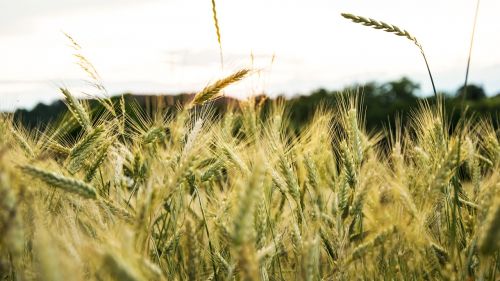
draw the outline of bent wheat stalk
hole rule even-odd
[[[413,42],[419,49],[422,55],[425,62],[432,85],[435,97],[437,97],[437,94],[432,74],[422,46],[418,41],[417,38],[412,35],[406,30],[402,29],[397,26],[373,19],[346,13],[340,14],[345,18],[357,23],[387,32],[392,33],[398,36],[402,36]]]

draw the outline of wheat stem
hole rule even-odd
[[[413,42],[419,49],[422,55],[425,62],[432,85],[435,98],[437,97],[437,93],[431,71],[426,57],[422,45],[418,42],[417,38],[412,35],[406,30],[402,29],[397,26],[373,19],[346,13],[340,14],[345,18],[357,23],[374,28],[375,29],[379,29],[387,32],[392,33],[398,36],[402,36]]]
[[[221,40],[221,36],[219,24],[217,14],[216,5],[215,0],[211,0],[212,8],[213,19],[216,32],[217,40],[218,41],[220,58],[221,67],[222,71],[224,67],[223,58],[223,54]]]

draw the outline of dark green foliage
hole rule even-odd
[[[311,119],[318,105],[322,104],[329,108],[335,107],[338,100],[336,96],[345,92],[358,92],[362,94],[363,102],[366,106],[365,119],[368,130],[379,129],[387,124],[396,114],[402,117],[404,121],[422,98],[418,97],[416,92],[420,86],[408,78],[404,77],[398,80],[380,84],[373,81],[363,85],[352,85],[340,90],[332,90],[318,89],[307,95],[293,97],[287,100],[282,96],[277,98],[288,104],[290,108],[290,120],[293,126],[297,129]],[[480,86],[474,85],[467,85],[467,96],[465,106],[469,108],[467,113],[476,117],[489,115],[493,118],[494,126],[498,127],[498,115],[500,111],[500,95],[488,97]],[[48,123],[57,119],[67,108],[61,100],[49,105],[40,104],[30,111],[23,109],[17,110],[14,114],[15,121],[19,120],[26,126],[31,128]],[[450,115],[452,128],[460,116],[463,88],[461,86],[455,95],[445,94],[446,110]],[[126,94],[125,97],[127,105],[135,103],[146,112],[151,112],[156,96],[144,96]],[[192,98],[193,94],[181,94],[173,96],[164,96],[165,106],[175,113],[179,104],[187,104]],[[219,114],[225,110],[227,104],[235,103],[235,99],[224,97],[212,103]],[[97,108],[96,112],[103,112],[102,106],[95,99],[88,102],[91,108]],[[267,99],[264,105],[264,112],[268,111],[271,99]],[[119,97],[113,97],[112,101],[118,108],[119,104]],[[134,112],[127,107],[128,114],[133,118]],[[425,99],[433,101],[434,97]],[[265,98],[264,94],[259,98]]]

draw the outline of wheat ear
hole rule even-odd
[[[82,54],[82,48],[73,37],[68,34],[63,32],[65,36],[70,42],[72,48],[77,52],[72,55],[77,59],[76,63],[88,76],[92,80],[87,81],[93,86],[104,94],[105,98],[103,98],[96,96],[96,99],[114,116],[116,116],[114,105],[109,96],[106,89],[103,84],[101,78],[93,64]]]
[[[45,183],[51,185],[69,192],[78,194],[86,198],[96,199],[96,192],[95,188],[84,182],[76,179],[67,177],[51,172],[45,171],[41,169],[28,165],[20,167],[23,171],[33,177],[39,179]]]
[[[250,69],[242,69],[224,78],[219,80],[212,84],[206,87],[201,91],[196,94],[194,98],[191,102],[189,106],[190,108],[197,105],[200,105],[206,102],[216,99],[221,90],[230,85],[241,80],[250,73]]]
[[[75,145],[70,151],[69,156],[71,158],[75,158],[85,153],[94,146],[104,132],[104,128],[102,127],[97,127],[94,131],[90,133],[85,136],[77,143]]]
[[[83,128],[87,131],[90,132],[93,130],[89,116],[85,109],[79,101],[71,94],[69,90],[64,88],[60,88],[60,90],[65,97],[66,103],[68,107],[68,108],[72,114]]]
[[[340,14],[345,18],[357,23],[387,32],[392,33],[398,36],[402,36],[413,42],[419,49],[422,55],[426,65],[431,81],[433,89],[434,94],[437,98],[437,94],[432,74],[422,46],[418,41],[417,38],[412,35],[406,30],[402,29],[397,26],[373,19],[346,13]]]
[[[93,131],[82,138],[70,151],[68,159],[68,163],[67,168],[70,173],[73,174],[79,171],[87,159],[91,154],[95,152],[95,149],[98,143],[102,138],[104,131],[103,127],[98,127]]]
[[[35,155],[34,151],[31,147],[29,143],[27,141],[18,131],[13,128],[11,128],[11,132],[13,136],[17,141],[24,152],[27,156],[32,157]]]

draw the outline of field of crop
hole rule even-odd
[[[0,270],[3,280],[339,280],[374,279],[397,280],[498,280],[500,220],[500,145],[498,136],[488,119],[472,124],[465,119],[459,129],[450,133],[440,104],[422,104],[414,113],[412,122],[381,132],[368,133],[363,129],[362,106],[354,95],[342,95],[339,108],[318,109],[316,116],[297,133],[289,129],[286,109],[278,102],[266,113],[251,98],[236,105],[223,116],[215,116],[210,109],[210,102],[202,104],[225,86],[248,74],[242,70],[207,87],[175,114],[165,114],[159,101],[153,114],[145,114],[136,109],[132,117],[123,114],[127,104],[110,105],[106,99],[101,100],[107,110],[97,113],[63,89],[69,112],[58,124],[41,131],[26,132],[5,115],[0,122]],[[80,128],[78,136],[69,133]]]
[[[232,104],[220,115],[214,110],[213,101],[223,95],[224,88],[251,75],[254,70],[242,69],[205,87],[188,102],[179,104],[176,112],[166,109],[163,97],[158,97],[148,112],[122,97],[115,102],[106,95],[97,99],[101,106],[91,108],[87,101],[78,99],[66,88],[60,89],[68,110],[57,122],[29,131],[8,114],[0,115],[0,280],[13,280],[353,280],[500,280],[500,136],[491,118],[471,119],[464,113],[456,126],[450,126],[450,113],[445,111],[444,99],[434,90],[435,99],[421,102],[406,122],[394,116],[396,126],[368,133],[363,117],[366,107],[359,92],[339,95],[336,108],[319,104],[313,118],[297,129],[289,122],[289,108],[280,100],[272,101],[270,108],[254,97]],[[408,31],[387,23],[350,14],[342,14],[346,19],[406,38],[417,46],[422,55],[434,89],[434,81],[422,45]],[[80,52],[80,45],[67,35],[76,52],[75,56],[98,90],[106,92],[94,67]],[[215,5],[212,0],[214,21],[223,66],[221,38]]]

